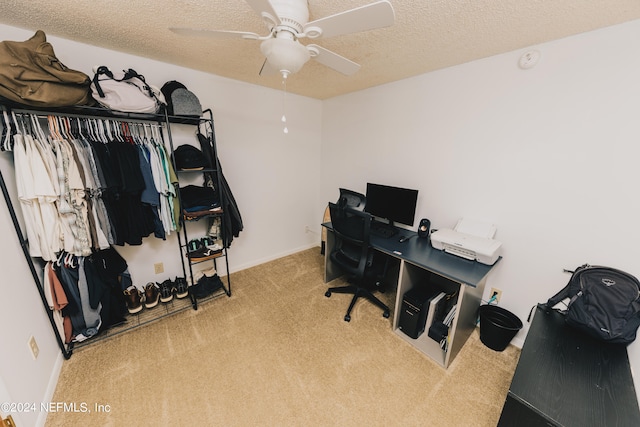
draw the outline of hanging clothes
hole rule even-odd
[[[11,135],[5,134],[11,144],[1,144],[14,151],[16,179],[21,209],[24,215],[30,255],[52,261],[61,250],[79,256],[86,256],[97,250],[105,249],[112,245],[140,245],[143,238],[152,235],[163,239],[178,228],[179,223],[174,212],[177,199],[174,184],[177,180],[162,142],[161,125],[137,125],[122,121],[94,119],[71,119],[59,116],[47,116],[46,132],[41,126],[37,116],[29,114],[12,114],[12,126],[4,125],[3,129],[11,129]],[[3,111],[5,123],[9,120],[7,112]]]
[[[34,141],[32,135],[27,134],[25,126],[17,126],[17,132],[14,136],[14,157],[18,195],[24,218],[30,255],[36,257],[41,257],[46,260],[55,259],[55,253],[60,250],[61,242],[59,236],[59,214],[56,203],[58,199],[55,187],[51,181],[46,166]]]
[[[55,311],[54,320],[66,343],[73,341],[81,342],[96,335],[101,331],[125,321],[127,310],[122,286],[131,286],[127,263],[112,247],[94,253],[86,257],[77,257],[64,251],[59,254],[55,262],[48,262],[45,266],[45,296],[50,307]]]
[[[54,272],[51,260],[45,264],[43,282],[45,296],[48,305],[53,314],[54,322],[58,330],[58,335],[64,338],[65,343],[70,343],[73,337],[72,325],[69,317],[62,314],[62,310],[67,306],[69,302],[62,285]]]
[[[224,228],[221,232],[221,237],[225,248],[229,247],[234,237],[238,237],[243,228],[243,223],[239,208],[228,183],[223,173],[219,160],[214,158],[213,143],[213,135],[211,130],[205,130],[206,135],[199,131],[197,135],[203,153],[207,159],[207,162],[213,165],[218,165],[219,169],[220,180],[219,187],[221,188],[216,189],[221,195],[225,203],[222,207],[224,219]]]
[[[101,307],[102,328],[108,328],[126,321],[125,317],[128,312],[123,291],[123,282],[128,287],[130,283],[128,279],[127,263],[113,247],[95,253],[84,259],[84,270],[87,279],[89,299],[89,305],[93,308]]]

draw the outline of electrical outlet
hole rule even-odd
[[[35,339],[34,336],[31,336],[28,342],[29,348],[32,354],[34,360],[36,360],[39,354],[39,348]]]
[[[160,262],[154,264],[154,268],[155,274],[160,274],[164,272],[164,267],[162,262]]]
[[[500,301],[502,293],[502,290],[495,288],[491,288],[491,292],[490,293],[489,298],[493,297],[495,294],[495,300],[494,300],[496,304]]]

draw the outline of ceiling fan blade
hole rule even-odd
[[[311,57],[318,62],[343,74],[348,76],[354,74],[360,69],[360,65],[346,58],[341,56],[334,52],[314,44],[311,44],[306,46],[310,51]]]
[[[214,39],[228,39],[239,38],[256,40],[260,37],[258,34],[250,32],[234,31],[213,30],[201,29],[179,28],[168,28],[173,32],[177,34],[188,36],[193,36],[206,37]]]
[[[248,5],[259,15],[265,18],[264,13],[268,14],[267,18],[272,21],[276,25],[280,25],[280,20],[274,8],[269,0],[245,0]]]
[[[395,18],[394,10],[390,2],[386,0],[382,0],[374,3],[349,10],[307,23],[304,28],[304,32],[311,38],[325,38],[365,31],[389,26],[393,25]],[[316,36],[318,27],[322,32]]]

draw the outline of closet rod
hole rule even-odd
[[[0,97],[0,110],[12,111],[29,114],[38,114],[41,116],[53,115],[83,118],[89,118],[110,119],[122,121],[153,122],[163,123],[168,122],[174,123],[195,125],[199,123],[201,119],[200,117],[184,116],[176,116],[168,115],[166,108],[162,108],[157,114],[147,113],[121,112],[98,107],[86,106],[79,106],[52,108],[28,106],[10,101]],[[203,113],[208,112],[206,109]]]
[[[46,298],[43,287],[34,265],[25,240],[18,220],[1,170],[0,171],[0,185],[17,235],[24,255],[39,292],[40,297],[43,303],[43,307],[47,313],[48,317],[59,347],[64,355],[65,359],[69,359],[71,355],[71,351],[67,349],[58,332],[58,328],[56,326],[52,311],[48,309],[49,305]]]
[[[17,114],[23,114],[34,115],[41,119],[45,119],[49,116],[57,116],[70,117],[82,119],[108,120],[125,122],[148,123],[151,121],[156,122],[161,125],[166,121],[160,117],[156,117],[144,119],[140,118],[136,118],[115,116],[100,116],[83,114],[60,112],[45,112],[39,111],[36,114],[33,110],[13,109],[9,109],[6,111],[12,111]]]

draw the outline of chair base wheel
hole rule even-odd
[[[344,319],[346,322],[350,322],[351,318],[350,315],[345,315]]]
[[[329,297],[331,296],[331,292],[330,291],[326,291],[325,293],[325,297]]]
[[[390,312],[388,311],[384,311],[383,313],[383,317],[385,318],[389,318],[390,316]]]

